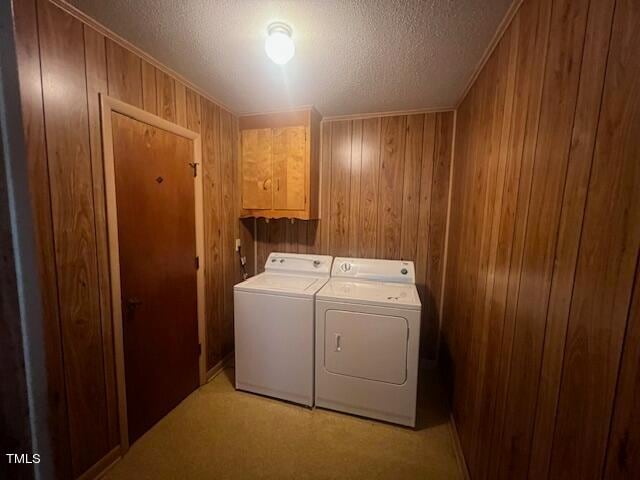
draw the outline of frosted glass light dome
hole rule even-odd
[[[275,63],[279,65],[284,65],[295,55],[295,46],[291,37],[292,31],[288,25],[280,22],[269,24],[267,38],[265,42],[265,50],[269,58]]]

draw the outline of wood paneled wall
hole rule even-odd
[[[239,210],[227,207],[236,204],[237,117],[196,93],[181,82],[46,0],[23,0],[14,2],[15,24],[25,136],[43,289],[52,430],[57,451],[56,462],[60,478],[77,477],[114,449],[119,443],[115,382],[102,153],[99,113],[99,93],[104,93],[201,133],[203,137],[203,155],[206,267],[207,365],[212,368],[233,348],[233,314],[232,285],[241,279],[235,249],[235,238],[242,237],[247,254],[253,253],[252,238],[245,225],[237,221]]]
[[[640,478],[640,423],[637,409],[640,393],[639,302],[640,188],[640,4],[634,0],[525,0],[458,111],[452,183],[452,198],[444,308],[444,346],[452,380],[453,414],[472,479],[525,478]]]
[[[321,220],[291,222],[285,219],[266,221],[262,218],[257,221],[257,250],[256,267],[261,270],[270,251],[328,254],[338,256],[413,260],[416,264],[417,282],[423,303],[422,344],[423,357],[435,358],[439,331],[439,311],[442,283],[449,188],[449,178],[454,120],[454,112],[444,112],[324,122],[322,127],[321,206]]]

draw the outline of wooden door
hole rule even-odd
[[[272,130],[268,129],[255,129],[242,131],[242,167],[243,189],[243,209],[272,209],[272,203]]]
[[[129,441],[133,442],[197,387],[199,383],[199,353],[197,306],[195,203],[193,170],[189,163],[193,161],[193,141],[115,112],[112,116],[113,147],[115,174],[125,373]]]
[[[273,179],[274,183],[273,202],[273,208],[281,210],[303,210],[305,206],[305,189],[306,127],[286,127],[284,128],[277,128],[273,130]]]

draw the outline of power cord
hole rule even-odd
[[[240,265],[241,267],[243,280],[246,280],[249,276],[249,275],[246,269],[246,262],[247,264],[246,256],[242,256],[242,247],[243,246],[239,245],[237,250],[239,258]]]

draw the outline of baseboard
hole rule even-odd
[[[234,351],[232,350],[221,360],[210,369],[208,370],[207,375],[207,382],[211,381],[216,376],[230,363],[234,356]]]
[[[78,480],[96,480],[102,478],[113,465],[122,458],[121,446],[117,445],[102,458],[80,476],[79,475]],[[234,352],[232,351],[226,355],[226,356],[207,372],[207,382],[211,380],[221,372],[230,362],[233,358]]]
[[[82,475],[78,477],[78,480],[96,480],[102,478],[106,473],[115,463],[121,459],[121,450],[119,444],[109,452],[101,459],[86,471]]]
[[[454,447],[456,458],[460,471],[462,475],[465,480],[470,480],[470,476],[469,472],[462,449],[457,429],[454,418],[451,412],[449,426],[450,424],[450,431]]]

